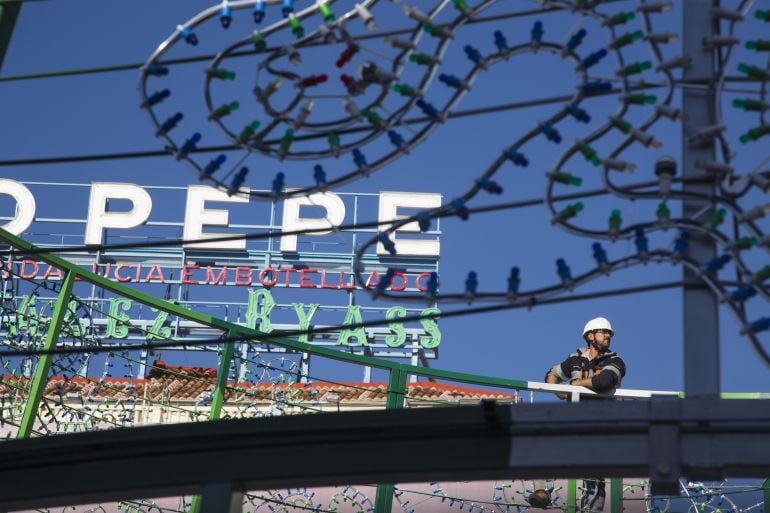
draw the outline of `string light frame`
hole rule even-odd
[[[638,2],[633,6],[613,6],[601,1],[546,0],[541,7],[590,20],[606,32],[608,43],[602,48],[587,47],[585,27],[566,34],[550,34],[546,25],[534,15],[529,35],[514,37],[499,29],[491,33],[488,46],[453,46],[454,35],[497,2],[493,0],[444,2],[424,12],[415,5],[400,3],[404,21],[412,27],[405,38],[389,37],[391,70],[363,61],[356,76],[345,75],[346,98],[335,97],[340,114],[332,123],[312,123],[313,101],[308,92],[329,79],[329,74],[305,77],[277,66],[300,64],[303,52],[319,47],[343,47],[335,62],[341,72],[359,60],[366,44],[347,29],[359,23],[371,31],[376,24],[377,1],[362,1],[341,14],[338,6],[321,0],[301,7],[278,2],[225,2],[208,8],[181,25],[156,50],[143,67],[140,80],[142,103],[169,151],[192,166],[201,180],[234,195],[249,183],[247,168],[240,166],[251,154],[281,160],[316,160],[309,185],[294,186],[295,179],[279,171],[267,192],[249,190],[249,196],[272,201],[329,190],[380,170],[408,153],[446,121],[483,73],[514,56],[531,53],[551,53],[574,63],[577,85],[573,97],[551,115],[513,141],[472,182],[466,192],[440,206],[398,220],[359,246],[354,263],[356,283],[376,298],[396,298],[386,290],[395,269],[388,269],[378,285],[366,281],[362,256],[377,244],[397,256],[396,230],[413,223],[428,232],[434,219],[445,217],[469,218],[471,200],[482,194],[498,195],[504,191],[494,177],[509,166],[529,167],[527,143],[541,137],[564,149],[554,166],[545,173],[545,200],[553,226],[591,240],[597,267],[580,276],[611,274],[625,265],[609,265],[607,250],[597,241],[631,241],[637,248],[638,262],[666,261],[692,268],[736,316],[757,354],[770,366],[770,356],[755,334],[770,328],[770,317],[748,318],[743,304],[752,297],[770,300],[764,282],[770,275],[770,266],[751,268],[742,254],[756,247],[767,253],[770,239],[756,222],[770,211],[768,205],[741,206],[753,187],[770,192],[770,179],[758,168],[740,176],[732,164],[735,154],[722,122],[696,131],[685,144],[717,143],[722,157],[719,162],[702,162],[702,179],[717,184],[718,194],[710,196],[674,188],[676,165],[656,167],[658,186],[642,190],[618,183],[616,177],[636,171],[633,161],[623,157],[633,150],[658,151],[660,144],[651,132],[662,123],[683,122],[685,115],[674,103],[675,88],[686,85],[676,75],[691,62],[689,55],[666,57],[664,47],[676,40],[676,34],[655,31],[655,20],[672,7],[671,2]],[[218,20],[225,31],[230,25],[226,18],[252,12],[257,30],[220,51],[204,73],[204,98],[208,116],[245,155],[229,171],[217,172],[225,161],[196,162],[194,152],[195,134],[177,140],[176,116],[159,113],[169,94],[148,91],[166,77],[161,58],[176,44],[197,44],[196,27]],[[398,299],[424,302],[527,301],[534,306],[540,299],[570,292],[585,280],[574,280],[568,261],[558,258],[556,284],[522,292],[520,270],[513,266],[504,292],[481,292],[478,273],[470,270],[462,293],[440,292],[437,274],[428,280],[426,294],[398,294]],[[624,225],[620,209],[610,212],[606,229],[589,228],[578,223],[585,201],[562,204],[553,198],[565,187],[580,189],[582,178],[567,171],[586,165],[593,168],[609,194],[627,201],[659,201],[655,219]],[[215,105],[212,90],[236,78],[223,64],[252,48],[258,58],[254,96],[266,115],[261,131],[255,125],[234,128],[225,123],[237,104]],[[733,107],[754,116],[753,127],[740,137],[740,145],[750,144],[770,133],[766,116],[770,62],[739,62],[736,71],[759,86],[753,97],[733,100]],[[717,53],[722,65],[715,79],[718,93],[724,90],[734,49],[743,42],[734,34],[748,15],[767,23],[767,13],[743,2],[738,10],[712,9],[713,20],[727,24],[726,34],[704,40],[703,45]],[[588,124],[592,113],[585,100],[613,93],[619,107],[606,121],[574,142],[563,141],[558,127],[566,118]],[[687,236],[691,231],[712,238],[724,252],[720,261],[701,266],[687,260]],[[673,218],[670,203],[690,200],[711,201],[716,211],[701,219]],[[676,229],[672,248],[650,249],[649,233]],[[281,86],[296,88],[294,98],[281,110],[270,105],[270,95]],[[464,73],[441,66],[449,52],[464,52],[469,66]],[[592,77],[592,67],[611,57],[617,61],[614,78]],[[642,43],[649,48],[651,59],[628,61],[624,51]],[[430,100],[434,81],[453,91],[441,106]],[[730,261],[742,278],[737,286],[716,275]],[[747,52],[760,56],[770,48],[766,40],[743,41]],[[301,142],[325,135],[330,146],[323,150],[301,148]],[[391,149],[372,158],[366,147],[386,137]],[[611,150],[600,154],[596,147],[619,132],[623,139]],[[337,157],[334,168],[343,163],[346,154],[354,161],[335,174],[322,161]],[[410,85],[399,80],[407,68],[424,70]],[[378,91],[371,103],[361,107],[354,102],[368,89]],[[729,212],[738,224],[733,237],[721,229]],[[413,131],[404,121],[408,113],[422,117],[421,128]],[[642,123],[625,120],[634,109],[648,112]],[[647,94],[645,88],[662,88],[663,95]],[[281,31],[290,31],[294,37],[283,43]],[[386,99],[399,102],[397,107],[384,108]],[[425,40],[435,46],[430,52],[423,51]],[[437,21],[451,11],[450,23]],[[267,139],[276,129],[284,135]],[[658,83],[645,78],[654,72]],[[360,129],[349,134],[342,132],[351,127]]]

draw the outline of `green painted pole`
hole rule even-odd
[[[227,388],[227,384],[230,366],[233,359],[236,341],[225,344],[223,349],[215,387],[212,400],[209,420],[217,420],[221,417],[221,412],[224,402],[225,393]],[[234,334],[228,334],[229,338]]]
[[[386,399],[386,409],[403,409],[407,388],[407,379],[408,373],[406,369],[399,365],[399,366],[390,370],[388,387]],[[391,513],[395,486],[393,483],[377,484],[375,503],[375,513]]]
[[[565,513],[575,513],[577,508],[576,509],[577,495],[577,479],[568,479],[567,486],[567,500],[566,509]]]
[[[623,513],[623,482],[622,478],[613,478],[610,480],[611,496],[610,501],[611,507],[610,509],[611,513]]]
[[[219,367],[208,420],[217,420],[220,418],[226,390],[230,366],[233,359],[235,347],[235,342],[225,343],[222,353]],[[199,513],[201,505],[201,495],[192,496],[191,506],[189,512],[192,513]],[[228,337],[233,336],[233,333],[228,333]]]
[[[18,432],[17,438],[30,438],[38,410],[47,382],[53,359],[53,354],[44,354],[40,358],[34,375]],[[46,336],[43,350],[47,351],[54,349],[58,340],[68,306],[75,279],[75,273],[67,272],[60,292],[57,298]]]
[[[763,498],[764,500],[763,511],[770,512],[770,478],[768,478],[763,481]]]

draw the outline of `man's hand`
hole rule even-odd
[[[571,381],[569,385],[577,386],[581,386],[585,387],[589,389],[593,389],[592,378],[578,378]]]

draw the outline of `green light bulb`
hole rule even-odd
[[[758,51],[770,51],[770,40],[764,40],[761,39],[753,41],[747,41],[744,46],[748,49]]]
[[[551,175],[554,181],[567,185],[580,186],[582,183],[582,178],[576,177],[569,173],[561,172],[556,172]]]
[[[221,106],[213,111],[209,116],[209,120],[218,120],[223,118],[227,116],[239,108],[239,103],[237,100],[232,102]]]
[[[626,134],[630,133],[632,128],[631,124],[621,118],[612,116],[610,119],[613,125],[617,128],[623,133]]]
[[[234,80],[235,76],[236,76],[234,72],[219,68],[211,68],[206,70],[207,75],[213,78],[216,78],[222,80]]]
[[[613,209],[610,216],[609,221],[609,231],[613,233],[619,232],[622,224],[622,217],[620,209]]]
[[[280,152],[282,156],[288,153],[290,149],[294,139],[294,130],[290,128],[286,130],[284,135],[281,140],[280,145]]]
[[[632,43],[642,38],[644,34],[641,30],[632,33],[630,32],[623,35],[618,38],[609,45],[612,49],[619,49]]]
[[[264,35],[260,31],[255,31],[252,35],[252,40],[254,44],[256,51],[259,53],[265,52],[267,49],[267,47]]]
[[[623,77],[641,73],[646,70],[651,69],[652,65],[651,61],[640,61],[628,65],[618,71],[616,75]]]
[[[559,212],[558,216],[558,220],[565,221],[575,216],[584,209],[584,205],[581,201],[576,203],[568,206]]]
[[[245,127],[240,133],[238,138],[240,142],[245,143],[254,136],[260,125],[260,121],[254,121]]]
[[[300,21],[296,16],[292,14],[289,18],[289,24],[292,32],[297,39],[304,37],[304,29]]]
[[[708,223],[711,228],[715,229],[724,222],[727,213],[725,209],[720,209],[715,211],[709,216]]]
[[[418,53],[414,53],[409,56],[409,60],[419,65],[429,65],[434,63],[435,61],[434,57],[426,54]]]
[[[330,131],[327,136],[328,143],[330,147],[334,152],[338,152],[340,148],[340,138],[336,131]]]
[[[469,10],[467,2],[464,0],[452,0],[454,7],[464,15],[467,15]]]
[[[411,97],[415,96],[416,92],[415,89],[408,85],[404,84],[394,84],[392,87],[393,90],[403,96]]]
[[[763,70],[755,66],[746,64],[741,62],[738,66],[738,71],[745,74],[750,77],[755,79],[764,81],[766,80],[770,80],[770,74]]]
[[[335,21],[335,17],[329,6],[328,7],[327,2],[319,2],[318,5],[319,12],[326,23],[331,23]]]
[[[361,111],[361,114],[371,123],[378,128],[382,126],[383,122],[382,118],[375,112],[372,111],[367,108]]]
[[[447,32],[443,27],[427,23],[423,25],[423,30],[427,33],[433,37],[439,38],[443,38],[447,37]]]
[[[754,246],[756,246],[758,241],[755,237],[743,237],[737,240],[736,240],[733,246],[736,249],[741,250],[745,250],[749,249]]]
[[[627,23],[629,21],[635,18],[635,12],[627,12],[625,13],[620,13],[613,16],[607,19],[604,23],[605,26],[615,26]]]
[[[755,283],[760,283],[770,278],[770,265],[767,265],[762,268],[756,273],[755,273],[752,281],[757,282]]]

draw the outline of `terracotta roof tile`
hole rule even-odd
[[[166,401],[196,401],[214,389],[217,374],[211,374],[210,369],[195,367],[167,367],[162,372],[149,374],[146,379],[110,378],[106,379],[56,376],[49,379],[44,392],[45,396],[52,398],[79,396],[83,401],[96,401],[106,399],[116,399],[125,400],[131,397],[146,397],[153,400]],[[309,385],[301,383],[235,383],[231,381],[228,385],[227,401],[269,401],[282,395],[290,395],[295,399],[310,401],[351,403],[364,402],[380,402],[386,400],[388,383],[331,383],[315,382]],[[407,384],[406,400],[428,400],[446,402],[462,400],[499,399],[511,400],[516,397],[515,391],[505,392],[485,390],[449,384],[422,381]],[[11,376],[0,376],[0,397],[10,397],[17,394],[16,387],[27,379]]]

